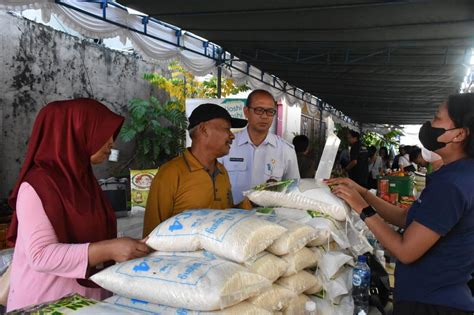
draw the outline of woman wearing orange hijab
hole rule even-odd
[[[143,241],[126,238],[116,238],[116,220],[114,212],[101,190],[93,173],[91,164],[97,164],[106,160],[114,141],[123,123],[123,117],[116,115],[99,102],[89,99],[53,102],[44,107],[37,116],[29,142],[26,157],[13,191],[9,198],[9,204],[14,210],[13,220],[8,233],[9,246],[15,246],[15,250],[12,265],[9,296],[7,306],[8,311],[44,302],[55,300],[71,293],[77,293],[96,299],[103,299],[109,294],[86,279],[101,266],[144,256],[150,251]]]

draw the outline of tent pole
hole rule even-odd
[[[218,66],[217,69],[217,98],[221,99],[221,92],[222,70],[221,66]]]
[[[223,50],[219,48],[218,47],[217,62],[216,60],[217,70],[217,98],[220,99],[222,94],[222,74],[223,54]]]
[[[322,155],[323,148],[324,148],[323,131],[323,109],[320,105],[319,107],[320,114],[319,125],[319,150],[317,160],[319,161]]]

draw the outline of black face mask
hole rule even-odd
[[[459,128],[454,128],[448,129],[432,127],[430,121],[426,121],[421,127],[419,133],[419,139],[422,144],[427,150],[431,151],[435,151],[445,147],[447,144],[453,142],[451,141],[447,143],[439,142],[438,143],[437,139],[446,132],[452,130]]]

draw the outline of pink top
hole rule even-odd
[[[32,305],[56,300],[70,293],[77,293],[87,297],[100,300],[109,296],[107,291],[100,289],[83,287],[76,282],[76,278],[84,278],[88,264],[88,249],[89,243],[81,244],[63,244],[59,243],[53,227],[45,213],[41,200],[32,186],[24,181],[20,187],[17,202],[18,232],[12,264],[10,283],[10,288],[7,306],[7,311],[23,308]]]

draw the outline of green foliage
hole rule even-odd
[[[373,145],[379,148],[382,146],[389,148],[398,146],[398,141],[399,137],[404,135],[402,131],[398,129],[394,129],[382,135],[378,133],[370,131],[363,134],[361,140],[364,145],[368,147]],[[344,127],[339,124],[335,124],[336,131],[336,135],[341,139],[341,143],[340,148],[344,148],[348,147],[347,136],[350,130],[348,127]]]
[[[350,130],[348,127],[344,127],[340,124],[336,123],[335,126],[335,133],[337,136],[341,141],[339,148],[341,149],[346,148],[349,146],[347,139],[347,136]]]
[[[132,99],[128,106],[130,116],[122,128],[120,135],[121,139],[126,142],[134,141],[136,145],[135,154],[123,167],[127,167],[130,163],[135,162],[135,167],[144,168],[153,168],[180,154],[184,151],[187,122],[185,111],[185,98],[217,98],[217,78],[213,76],[202,82],[198,81],[191,72],[187,71],[177,62],[171,62],[168,67],[171,77],[166,77],[157,73],[145,73],[143,78],[158,88],[166,91],[169,96],[168,101],[161,103],[154,95],[148,99]],[[221,97],[249,90],[246,85],[236,86],[231,79],[222,79]]]
[[[128,108],[130,113],[130,117],[124,125],[120,133],[121,139],[126,142],[135,141],[136,143],[135,153],[133,159],[137,163],[136,167],[145,168],[152,168],[156,167],[161,163],[180,154],[184,150],[185,142],[185,132],[187,124],[187,120],[184,112],[177,108],[176,103],[171,101],[162,104],[157,98],[152,96],[148,100],[140,99],[132,99],[129,103]]]
[[[404,135],[402,131],[398,129],[393,129],[385,134],[381,134],[374,132],[369,132],[365,133],[362,137],[362,142],[368,147],[373,145],[379,148],[382,146],[389,148],[398,146],[398,140],[400,136]]]

